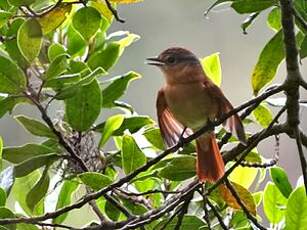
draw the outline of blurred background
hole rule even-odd
[[[122,5],[119,9],[120,16],[126,19],[126,23],[122,24],[117,22],[113,23],[111,31],[126,30],[140,35],[141,39],[127,49],[120,61],[111,73],[111,77],[132,70],[142,74],[142,79],[133,82],[123,100],[132,105],[139,114],[149,115],[156,120],[155,103],[157,92],[164,82],[162,75],[158,69],[144,64],[145,58],[157,55],[163,50],[172,46],[182,46],[195,52],[197,56],[202,57],[209,55],[215,52],[220,52],[222,67],[223,78],[221,87],[230,101],[236,106],[252,98],[251,73],[261,50],[274,33],[266,25],[267,12],[260,15],[254,24],[248,31],[247,35],[243,34],[240,25],[247,15],[239,15],[225,5],[211,11],[208,16],[204,17],[205,10],[214,1],[195,0],[191,1],[183,0],[146,0],[138,4]],[[281,136],[280,145],[280,160],[278,164],[285,168],[289,174],[289,179],[294,187],[301,172],[296,145],[294,141],[285,136]],[[5,145],[20,145],[33,140],[14,120],[11,116],[6,115],[0,122],[0,134],[3,138]],[[259,152],[269,158],[273,156],[275,142],[273,137],[259,145]],[[307,130],[307,109],[302,106],[301,113],[301,130]],[[277,78],[273,83],[281,83],[285,77],[285,67],[283,63],[279,69]],[[36,113],[33,108],[26,106],[19,106],[13,114],[20,112],[31,114]],[[306,60],[302,66],[303,77],[307,75]],[[261,127],[254,126],[253,133]],[[302,91],[302,95],[306,100],[307,94]]]

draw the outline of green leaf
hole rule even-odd
[[[207,226],[203,220],[196,216],[188,215],[184,215],[180,229],[183,230],[193,230],[202,229],[201,227]],[[178,221],[178,217],[176,217],[164,228],[162,229],[166,230],[174,230]],[[156,227],[155,225],[154,229],[161,229],[162,225],[163,227],[168,220],[167,220],[160,222]]]
[[[78,189],[79,185],[80,184],[74,181],[65,180],[63,184],[60,191],[57,202],[56,206],[56,210],[60,209],[71,204],[73,195],[76,190]],[[68,212],[65,213],[57,217],[52,220],[52,223],[57,224],[59,224],[63,222],[66,218],[68,214]]]
[[[271,183],[268,183],[265,188],[264,193],[263,200],[264,212],[269,221],[273,224],[277,224],[278,223],[284,218],[286,205],[287,204],[287,200],[282,194],[279,190],[277,186]]]
[[[29,192],[26,197],[26,202],[28,207],[33,211],[35,207],[45,196],[48,190],[49,186],[50,178],[48,174],[48,170],[49,168],[50,167],[46,166],[43,173],[41,177],[36,183],[34,186]]]
[[[274,7],[276,8],[273,8],[269,14],[267,19],[267,23],[270,28],[276,32],[278,32],[281,28],[282,27],[281,22],[281,12],[279,7]]]
[[[116,130],[121,126],[124,120],[124,116],[122,114],[118,114],[110,117],[106,120],[104,128],[102,132],[102,135],[100,140],[99,145],[100,148],[104,146],[104,145],[112,135],[114,132]]]
[[[1,135],[0,138],[0,171],[2,171],[2,166],[3,152],[3,141]]]
[[[43,166],[49,165],[61,158],[59,155],[55,154],[44,154],[46,155],[42,155],[31,158],[18,164],[14,167],[14,174],[16,178],[23,177],[27,175],[33,171]]]
[[[291,194],[288,201],[286,212],[286,225],[285,229],[287,230],[291,230],[293,229],[298,230],[302,230],[306,229],[307,223],[307,200],[305,190],[303,186],[296,188]]]
[[[217,6],[224,4],[228,2],[232,2],[235,0],[218,0],[216,1],[211,5],[208,7],[204,14],[206,17],[210,11]]]
[[[55,152],[54,151],[54,150],[44,145],[40,144],[26,144],[26,145],[14,147],[5,147],[3,150],[3,159],[4,159],[12,163],[19,163],[35,156],[47,154]]]
[[[68,85],[68,87],[73,85],[81,80],[81,74],[79,73],[75,73],[77,74],[67,74],[61,75],[57,77],[47,80],[44,86],[53,88],[55,91],[59,91],[61,92],[64,88],[64,87]],[[73,94],[72,92],[71,96],[75,96]],[[59,99],[58,94],[56,98]],[[78,86],[74,89],[77,90]],[[67,91],[66,92],[67,94]]]
[[[14,183],[15,177],[14,179],[13,171],[14,171],[12,166],[10,166],[1,171],[0,176],[0,188],[1,188],[8,194],[9,194],[12,187]]]
[[[115,101],[120,98],[124,94],[128,87],[131,81],[141,78],[139,74],[135,72],[128,72],[128,73],[122,76],[116,77],[112,79],[111,80],[112,83],[107,86],[102,92],[104,100],[102,106],[105,107],[113,107],[114,105],[114,101]]]
[[[73,17],[72,24],[77,31],[82,35],[85,40],[89,41],[96,33],[100,27],[101,23],[101,16],[100,14],[95,8],[91,7],[82,7],[75,13]]]
[[[7,196],[5,191],[1,188],[0,189],[0,206],[5,206]]]
[[[51,63],[46,73],[46,77],[47,79],[51,79],[56,77],[62,74],[67,71],[69,64],[68,62],[68,58],[67,54],[64,54],[57,56]]]
[[[0,207],[0,219],[10,218],[14,218],[15,217],[14,213],[10,210],[4,207]],[[5,225],[6,228],[10,230],[16,230],[16,224],[11,224],[9,225]]]
[[[17,230],[40,230],[36,225],[20,223],[18,224],[17,225]]]
[[[151,128],[147,130],[143,134],[147,140],[155,147],[158,149],[163,150],[165,147],[163,139],[161,135],[160,129],[158,128]]]
[[[21,97],[12,96],[8,96],[3,99],[0,99],[0,118],[4,116],[7,112],[9,112],[11,113],[14,108],[17,104],[22,103],[28,101],[25,98]]]
[[[239,166],[235,168],[228,178],[233,182],[234,182],[242,186],[247,189],[252,185],[258,173],[258,169],[256,168],[254,168],[246,167]]]
[[[37,170],[33,172],[24,177],[20,178],[16,178],[12,191],[12,194],[15,200],[25,212],[27,214],[30,216],[35,215],[40,215],[44,213],[44,206],[43,202],[41,202],[37,205],[33,211],[29,208],[26,202],[26,197],[29,192],[37,182],[39,179],[41,175],[39,171]]]
[[[267,128],[269,126],[273,119],[273,116],[271,110],[263,103],[258,106],[257,107],[252,113],[256,120],[262,127]]]
[[[263,196],[263,192],[262,191],[258,191],[260,192],[253,193],[253,197],[256,205],[258,207],[261,203]]]
[[[160,170],[158,175],[164,178],[174,181],[182,181],[190,178],[195,176],[195,168],[196,162],[195,157],[189,156],[180,156],[182,157],[177,157],[173,159],[164,167]]]
[[[90,56],[90,57],[87,63],[92,70],[98,68],[96,67],[101,67],[106,71],[107,71],[116,64],[120,56],[121,48],[120,44],[115,43],[117,42],[111,42],[113,43],[109,43],[102,51],[99,51]]]
[[[113,205],[112,203],[107,200],[105,203],[104,210],[105,214],[106,213],[108,217],[109,218],[113,221],[117,221],[119,218],[121,214],[120,210]]]
[[[7,22],[8,20],[12,15],[12,13],[7,11],[1,10],[0,11],[0,28],[4,26]]]
[[[26,78],[24,73],[13,61],[1,54],[0,55],[0,93],[17,94],[18,94],[24,91],[26,87]]]
[[[125,174],[127,175],[129,174],[146,163],[146,158],[144,154],[139,147],[132,136],[126,135],[123,136],[122,145],[122,163]]]
[[[79,55],[81,56],[84,51],[85,51],[86,43],[80,34],[71,26],[69,26],[67,32],[67,52],[71,55]]]
[[[21,6],[25,6],[30,5],[36,1],[37,0],[8,0],[8,3],[12,5],[17,7]]]
[[[62,44],[57,43],[53,43],[53,45],[52,43],[48,49],[48,58],[50,62],[54,61],[55,58],[66,53],[65,48]]]
[[[241,14],[248,13],[258,12],[266,9],[278,3],[274,0],[235,0],[231,5],[231,7]]]
[[[215,84],[219,86],[221,85],[222,77],[221,66],[220,62],[219,53],[215,53],[203,58],[201,61],[202,66],[206,74]]]
[[[293,3],[293,5],[297,12],[301,17],[302,18],[303,18],[306,23],[307,19],[307,5],[305,0],[294,0]],[[299,28],[305,33],[303,34],[307,34],[306,26],[305,28],[299,21],[300,20],[296,20],[296,23]]]
[[[133,116],[129,117],[125,117],[121,125],[118,129],[114,131],[112,135],[117,136],[121,136],[123,135],[125,130],[129,130],[130,133],[134,133],[138,131],[145,126],[154,124],[154,121],[148,116]],[[104,129],[106,122],[103,122],[95,127],[94,131],[102,132]]]
[[[70,12],[72,8],[72,6],[73,5],[69,4],[61,3],[63,4],[58,4],[58,6],[51,11],[50,11],[46,14],[39,18],[38,20],[41,26],[43,35],[44,34],[47,34],[53,31],[61,25],[66,19],[69,15]]]
[[[254,95],[257,95],[260,90],[274,79],[277,69],[279,65],[284,58],[284,53],[282,37],[282,31],[279,31],[279,32],[275,34],[271,40],[267,43],[261,52],[256,65],[254,68],[252,75],[252,85],[254,93]]]
[[[120,45],[120,56],[121,56],[125,48],[129,46],[136,41],[137,41],[141,38],[140,37],[139,35],[128,32],[125,33],[126,37],[123,38],[116,42],[116,43]]]
[[[17,43],[17,39],[15,38],[14,38],[10,40],[7,40],[4,42],[6,50],[12,59],[16,61],[17,64],[23,69],[27,68],[28,65],[29,67],[29,63],[24,57],[21,53],[18,47]]]
[[[305,58],[307,55],[307,36],[305,36],[305,37],[301,44],[299,52],[300,56],[301,59]]]
[[[83,86],[77,90],[76,95],[64,101],[66,106],[65,109],[68,121],[72,128],[79,131],[85,131],[89,129],[96,120],[100,113],[102,101],[102,95],[100,87],[97,80],[95,78],[90,84]]]
[[[97,191],[111,184],[112,183],[112,179],[109,177],[105,175],[99,173],[93,172],[87,172],[79,175],[79,177],[84,184],[88,186],[95,191]]]
[[[248,27],[250,27],[254,21],[255,21],[259,14],[259,12],[255,13],[251,13],[244,21],[241,25],[242,31],[243,29],[243,34],[247,34],[247,31],[246,31]]]
[[[288,198],[292,191],[292,187],[290,183],[287,175],[285,171],[281,168],[276,166],[270,169],[270,174],[272,179],[274,183],[278,188],[281,193],[287,198]]]
[[[22,124],[24,128],[32,134],[38,136],[44,137],[55,138],[56,136],[49,128],[49,127],[39,121],[30,118],[23,115],[19,115],[14,117],[16,120]]]
[[[36,18],[31,18],[24,22],[21,26],[18,31],[17,38],[17,43],[20,50],[25,59],[31,62],[39,55],[41,48],[43,39],[42,38],[42,31],[41,27],[39,23]]]

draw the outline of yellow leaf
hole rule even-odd
[[[240,198],[240,199],[250,213],[252,213],[255,217],[256,215],[256,205],[252,195],[249,191],[237,183],[231,182],[231,183],[236,191],[236,192]],[[235,198],[229,190],[226,185],[223,184],[219,186],[219,190],[221,195],[228,206],[235,209],[241,209],[241,207],[237,202]]]
[[[111,11],[108,8],[103,2],[95,1],[90,1],[90,5],[94,7],[99,11],[102,16],[107,19],[109,23],[111,23],[113,19],[113,15]]]
[[[255,168],[246,167],[239,166],[230,174],[229,179],[234,182],[242,186],[247,189],[249,188],[254,181],[257,175],[259,169]]]
[[[143,1],[144,0],[111,0],[109,1],[113,3],[124,4],[128,4],[135,3]]]
[[[48,33],[53,31],[61,25],[66,19],[70,12],[72,8],[72,5],[64,4],[65,3],[61,4],[57,7],[51,11],[39,18],[38,20],[42,28],[42,30],[43,34],[48,34]]]

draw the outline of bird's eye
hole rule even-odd
[[[174,64],[176,61],[175,57],[171,56],[169,57],[168,57],[166,61],[167,61],[168,64]]]

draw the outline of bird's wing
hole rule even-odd
[[[178,143],[179,139],[183,132],[184,128],[182,124],[175,119],[169,108],[165,99],[164,92],[162,88],[158,93],[156,104],[157,110],[158,122],[162,136],[167,146],[170,147]],[[185,136],[191,135],[192,133],[191,129],[186,129],[184,135]]]
[[[227,113],[233,110],[233,106],[232,105],[224,95],[220,88],[211,82],[209,81],[204,81],[204,87],[206,91],[210,94],[212,98],[214,98],[215,103],[217,103],[218,107],[218,112],[217,116],[218,118]],[[246,144],[246,140],[244,128],[240,118],[237,114],[235,114],[227,119],[223,124],[227,131],[232,133],[241,143],[245,145]]]

